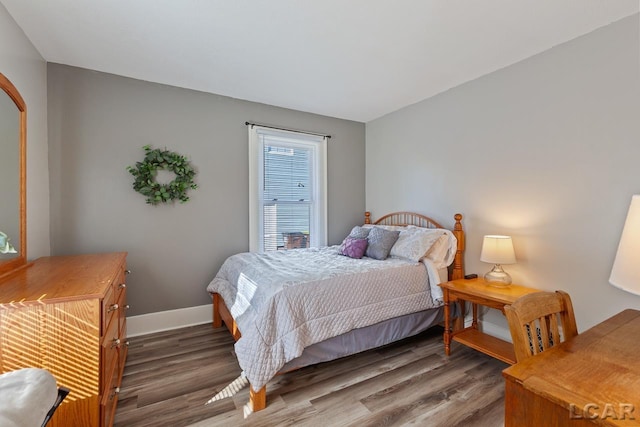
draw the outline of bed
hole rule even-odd
[[[218,328],[225,324],[236,341],[235,350],[240,365],[250,384],[250,407],[254,412],[266,408],[266,384],[276,374],[372,349],[416,334],[443,320],[443,302],[439,282],[463,277],[464,232],[461,223],[462,215],[456,213],[454,229],[448,230],[429,217],[412,212],[396,212],[383,216],[372,224],[370,213],[366,211],[364,225],[355,227],[341,245],[264,253],[245,253],[233,255],[227,259],[207,288],[213,300],[213,327]],[[389,237],[392,233],[397,237],[389,251],[382,255],[376,253],[379,236]],[[362,243],[362,232],[369,243],[366,254],[361,259],[362,252],[353,254],[351,243]]]

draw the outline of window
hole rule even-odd
[[[290,131],[276,130],[251,124],[249,128],[250,204],[250,251],[268,251],[309,247],[326,246],[326,137]]]

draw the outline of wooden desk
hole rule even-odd
[[[511,343],[481,332],[478,328],[478,304],[500,310],[504,315],[504,306],[512,303],[521,296],[530,293],[539,292],[539,290],[517,285],[511,285],[507,287],[495,287],[490,285],[481,278],[474,279],[460,279],[442,283],[438,285],[443,289],[445,325],[444,336],[445,354],[450,355],[450,344],[453,340],[482,352],[509,364],[516,364],[515,352]],[[451,325],[451,305],[458,302],[462,313],[466,312],[464,306],[466,301],[472,302],[472,325],[466,329],[460,323],[454,331]]]
[[[505,427],[550,426],[640,426],[640,326],[640,310],[626,310],[561,344],[504,370],[503,374],[506,380]]]

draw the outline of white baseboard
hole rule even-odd
[[[127,336],[132,337],[181,328],[184,327],[198,325],[212,322],[212,304],[165,311],[134,316],[127,317]]]

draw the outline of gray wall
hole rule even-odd
[[[608,278],[631,196],[640,192],[640,99],[639,16],[635,15],[523,61],[366,124],[367,141],[367,208],[376,213],[405,209],[429,213],[451,226],[454,212],[462,212],[467,233],[466,272],[483,274],[492,267],[478,260],[484,234],[507,234],[513,236],[518,264],[505,267],[516,283],[549,290],[563,289],[571,293],[580,331],[627,307],[640,308],[640,298],[610,286]],[[485,328],[495,327],[497,335],[508,335],[504,318],[492,309],[485,317]]]
[[[27,253],[29,259],[49,255],[50,248],[49,229],[49,188],[47,134],[47,112],[46,63],[1,3],[0,6],[0,73],[4,74],[19,91],[27,106]],[[0,180],[6,179],[0,169]],[[14,236],[11,241],[18,243],[19,239]]]
[[[53,255],[113,251],[129,251],[128,263],[133,273],[129,278],[129,300],[133,315],[208,304],[210,300],[205,288],[228,255],[248,250],[248,134],[245,120],[331,134],[328,150],[328,223],[328,235],[330,244],[338,244],[352,226],[362,222],[365,205],[365,124],[305,113],[55,64],[48,64],[49,136],[51,189],[51,240]],[[133,178],[125,169],[144,157],[142,146],[147,144],[175,151],[190,158],[197,171],[196,181],[200,188],[190,192],[191,201],[171,206],[147,206],[143,197],[132,189]]]

